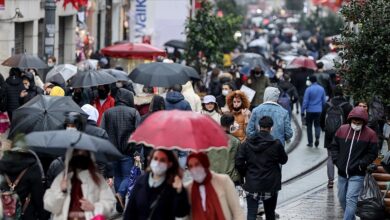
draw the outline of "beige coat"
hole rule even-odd
[[[220,202],[221,207],[225,217],[225,220],[245,220],[246,218],[244,211],[240,206],[239,201],[239,197],[237,192],[232,181],[228,175],[224,174],[219,174],[212,172],[212,177],[211,182],[216,192]],[[192,181],[184,188],[186,188],[189,196],[188,197],[191,204]],[[207,199],[207,194],[206,197]]]
[[[95,208],[94,212],[85,212],[86,219],[90,219],[97,215],[103,215],[107,217],[111,215],[115,206],[116,200],[113,193],[106,182],[102,176],[99,176],[101,183],[100,187],[96,185],[90,175],[88,170],[84,170],[86,171],[82,171],[78,174],[82,183],[81,187],[82,187],[83,196],[89,201],[94,204]],[[67,193],[63,193],[61,190],[60,184],[63,177],[63,172],[61,172],[55,179],[50,188],[45,192],[44,199],[44,209],[52,213],[52,220],[64,220],[68,219],[68,215],[70,203],[71,196],[70,195],[71,189],[68,187]],[[71,185],[71,179],[74,173],[70,172],[68,176],[68,186],[72,186]]]
[[[183,85],[182,89],[182,93],[186,101],[189,102],[190,105],[193,112],[200,112],[202,109],[202,103],[200,98],[199,95],[196,94],[193,88],[192,83],[193,82],[189,81],[187,83]]]
[[[202,110],[201,111],[200,113],[206,115],[210,116],[212,119],[220,125],[220,122],[221,116],[218,112],[214,111],[210,113],[210,112]]]

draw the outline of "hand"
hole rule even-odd
[[[249,116],[251,112],[249,111],[251,110],[246,109],[242,109],[241,111],[243,115],[248,116]]]
[[[141,161],[141,157],[138,155],[134,157],[134,159],[135,161],[140,162]]]
[[[252,80],[250,78],[247,80],[247,84],[252,84]]]
[[[60,185],[61,190],[62,192],[66,192],[67,190],[67,181],[65,177],[64,177],[61,182]]]
[[[94,211],[95,208],[93,204],[84,198],[79,200],[81,204],[81,208],[83,211],[87,211],[91,212]]]
[[[175,190],[176,188],[177,193],[181,193],[183,186],[182,181],[179,176],[175,176],[174,182],[173,182],[172,186]]]
[[[108,183],[109,187],[112,187],[113,185],[113,178],[108,178],[107,181],[107,185]]]
[[[27,94],[26,90],[23,90],[22,92],[21,90],[20,97],[24,98],[23,97],[27,96],[28,92]]]

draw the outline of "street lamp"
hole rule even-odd
[[[13,17],[5,19],[0,19],[0,21],[10,21],[14,19],[21,18],[23,18],[24,17],[19,8],[15,8],[15,15]]]

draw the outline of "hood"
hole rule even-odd
[[[14,76],[10,76],[6,79],[6,83],[10,85],[15,86],[22,85],[22,78],[18,76],[12,75]]]
[[[97,122],[99,115],[99,113],[97,109],[91,105],[90,104],[86,104],[81,107],[81,108],[86,114],[87,112],[88,117],[88,120],[91,120]]]
[[[27,72],[22,76],[22,80],[25,79],[27,79],[30,83],[30,87],[28,88],[33,88],[35,85],[34,75],[32,73],[28,72]]]
[[[254,136],[250,137],[247,141],[248,146],[255,152],[259,152],[259,153],[264,151],[270,147],[272,147],[272,145],[275,141],[275,140],[272,135],[268,132],[260,131],[261,132],[257,132]]]
[[[153,98],[151,103],[149,107],[149,112],[155,112],[160,110],[164,110],[165,108],[165,103],[164,98],[158,95],[155,95]]]
[[[184,100],[184,96],[179,92],[173,91],[169,92],[168,92],[166,96],[166,100],[171,103],[177,103],[183,100]]]
[[[20,172],[28,167],[30,167],[35,164],[37,160],[36,159],[34,155],[29,152],[24,152],[8,150],[4,152],[4,155],[0,161],[0,171],[4,173],[15,174],[20,173]]]
[[[116,95],[115,100],[116,105],[124,105],[135,108],[134,107],[134,98],[133,94],[129,91],[125,89],[121,88],[119,88]]]
[[[263,97],[264,102],[277,102],[277,101],[279,98],[280,94],[280,90],[278,88],[274,87],[267,87],[264,92],[264,99]]]
[[[182,85],[182,93],[195,93],[194,89],[193,88],[192,82],[190,81],[189,80],[186,84]]]
[[[347,120],[348,123],[350,123],[353,118],[359,119],[363,120],[365,125],[368,123],[368,114],[366,110],[365,110],[361,107],[357,107],[353,108],[351,112],[349,114]]]

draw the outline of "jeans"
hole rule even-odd
[[[327,165],[327,170],[328,180],[329,180],[333,181],[334,179],[334,164],[331,156],[331,152],[328,148],[327,150],[328,154]]]
[[[271,198],[264,200],[263,200],[265,216],[266,216],[266,220],[275,220],[275,211],[277,203],[277,199],[278,195],[276,192]],[[246,200],[247,198],[247,209],[248,211],[247,216],[247,220],[256,220],[257,216],[257,213],[260,200],[259,198],[254,199],[253,196],[247,195]]]
[[[307,129],[308,143],[311,144],[313,143],[313,140],[312,127],[314,121],[315,134],[315,138],[316,140],[320,138],[321,131],[320,122],[320,117],[321,113],[315,112],[307,112],[306,115],[306,123]]]
[[[119,194],[124,198],[126,195],[127,191],[130,172],[134,162],[132,157],[124,157],[124,158],[120,160],[113,163],[114,177],[114,185],[115,191]]]
[[[355,212],[356,214],[358,196],[360,192],[363,188],[364,178],[364,176],[352,176],[348,179],[341,176],[338,176],[338,198],[341,205],[344,211],[344,220],[355,220]]]

